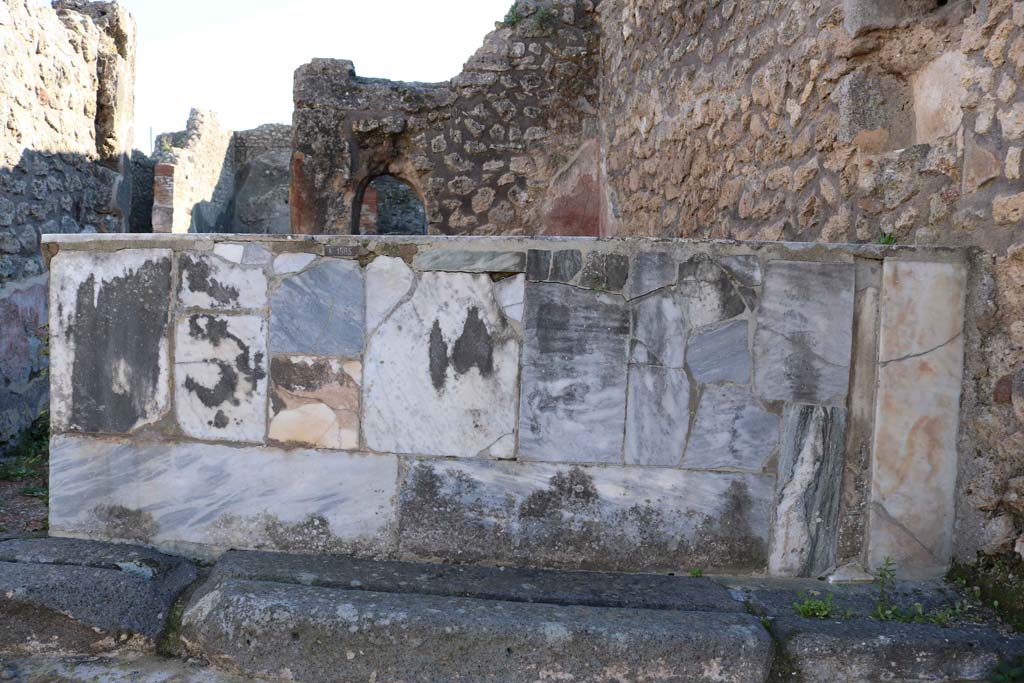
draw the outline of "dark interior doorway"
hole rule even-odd
[[[427,234],[427,220],[423,203],[415,190],[406,182],[393,176],[385,174],[374,178],[364,186],[354,208],[353,225],[353,234],[381,234],[414,235]]]

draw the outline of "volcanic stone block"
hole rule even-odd
[[[178,300],[184,307],[224,310],[256,309],[264,307],[267,301],[267,279],[261,266],[244,266],[213,254],[183,253],[178,258],[179,279],[178,284]]]
[[[428,251],[419,251],[414,258],[413,263],[414,268],[421,271],[442,271],[484,273],[521,273],[526,269],[526,256],[523,252],[513,251],[483,251],[457,250],[446,246]]]
[[[678,466],[682,456],[689,424],[689,380],[685,372],[680,369],[641,365],[632,365],[629,371],[629,392],[627,404],[625,463],[631,465]]]
[[[499,307],[494,292],[495,285],[486,274],[422,273],[411,297],[400,304],[370,337],[365,356],[364,431],[367,445],[378,451],[468,457],[478,456],[511,457],[514,443],[520,338]]]
[[[520,457],[527,460],[575,462],[621,462],[625,415],[629,318],[625,301],[619,296],[557,284],[528,283],[526,290],[522,383],[522,396],[520,404]]]
[[[759,396],[766,399],[822,405],[844,405],[848,391],[852,338],[855,269],[853,263],[828,263],[773,261],[768,264],[763,300],[758,313],[754,344],[755,385]]]
[[[400,496],[400,513],[403,523],[399,551],[405,556],[461,562],[482,562],[580,569],[676,571],[693,566],[719,570],[759,570],[766,566],[774,491],[774,476],[626,467],[590,467],[517,462],[422,460],[406,462]]]
[[[39,538],[12,540],[0,543],[0,652],[22,652],[33,655],[49,652],[99,653],[124,646],[129,638],[131,649],[152,650],[164,629],[165,621],[178,594],[196,578],[197,572],[192,563],[144,548],[71,539]],[[53,676],[41,680],[57,680]]]
[[[397,459],[392,455],[267,448],[239,448],[213,444],[152,442],[125,442],[78,437],[55,437],[51,443],[50,531],[53,535],[136,542],[175,551],[184,549],[208,554],[231,548],[261,548],[273,550],[335,552],[375,555],[389,550],[394,522],[393,497],[396,493]]]
[[[51,262],[51,295],[50,318],[51,346],[52,426],[55,431],[129,432],[159,419],[168,410],[170,364],[167,331],[172,292],[171,251],[142,249],[102,253],[79,251],[60,251]]]
[[[363,275],[356,261],[325,258],[299,274],[286,277],[271,296],[271,352],[352,357],[357,357],[362,353],[364,340],[364,288]]]
[[[738,320],[724,324],[718,328],[693,337],[689,342],[687,352],[687,364],[697,383],[732,382],[739,384],[749,384],[751,375],[751,361],[748,347],[749,325],[747,320]]]
[[[766,411],[748,389],[734,385],[711,385],[703,391],[683,463],[684,467],[698,469],[728,468],[760,472],[778,445],[780,419],[778,415]]]
[[[274,356],[271,362],[271,417],[268,434],[270,441],[299,444],[322,448],[355,449],[359,447],[359,402],[362,368],[360,361],[302,356]]]
[[[178,422],[183,432],[195,438],[249,442],[262,442],[265,436],[266,424],[266,383],[267,366],[266,343],[266,323],[263,318],[251,315],[217,315],[194,313],[179,320],[176,328],[175,351],[175,405]]]
[[[684,367],[687,339],[686,303],[675,288],[657,292],[641,299],[630,302],[631,325],[630,362],[678,368]]]
[[[772,574],[779,575],[817,577],[835,566],[841,481],[846,430],[846,410],[842,408],[797,405],[787,407],[784,414],[782,444],[779,461],[778,498],[773,546],[769,567]]]
[[[875,568],[887,557],[893,558],[902,575],[913,577],[941,576],[947,568],[952,550],[957,470],[957,440],[963,360],[963,332],[966,268],[960,263],[905,262],[886,260],[883,269],[883,285],[880,312],[878,381],[868,526],[868,561]]]
[[[756,617],[748,614],[584,607],[442,596],[358,591],[227,578],[211,583],[193,595],[182,617],[182,634],[191,654],[216,661],[230,661],[235,669],[250,675],[281,670],[283,662],[296,681],[459,681],[465,683],[534,683],[547,680],[600,682],[629,681],[759,683],[767,679],[772,662],[773,642]],[[728,670],[728,679],[718,672]]]

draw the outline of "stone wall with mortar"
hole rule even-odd
[[[248,131],[232,131],[222,126],[213,112],[192,110],[185,131],[158,135],[155,143],[152,212],[153,232],[199,232],[288,233],[290,229],[290,213],[288,204],[291,133],[288,125],[268,124]]]
[[[150,236],[128,239],[61,237],[45,241],[51,272],[52,422],[50,532],[57,535],[127,540],[204,555],[234,547],[594,569],[680,571],[688,568],[810,576],[853,571],[892,555],[906,575],[942,574],[951,556],[967,260],[959,250],[727,242],[496,238]]]
[[[129,159],[132,142],[133,86],[135,50],[135,23],[122,6],[108,2],[87,3],[69,0],[55,3],[53,8],[21,0],[0,1],[0,452],[47,407],[45,340],[47,277],[39,249],[40,234],[126,231],[132,198]]]
[[[1024,361],[1024,182],[1021,175],[1024,123],[1024,3],[1001,0],[882,2],[875,0],[687,0],[669,7],[653,0],[604,0],[601,4],[601,103],[602,157],[610,194],[609,231],[617,234],[840,242],[889,242],[983,247],[968,303],[977,322],[968,329],[959,490],[958,555],[968,561],[979,550],[995,552],[1011,548],[1024,526]]]
[[[359,223],[353,214],[369,181],[385,173],[410,183],[425,203],[430,233],[597,235],[600,228],[601,206],[596,120],[598,34],[591,0],[525,0],[518,3],[453,80],[436,84],[406,83],[357,77],[352,61],[317,59],[299,68],[295,74],[291,201],[293,233],[358,233]]]

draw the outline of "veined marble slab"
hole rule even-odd
[[[414,268],[421,271],[442,271],[484,273],[522,273],[526,267],[526,253],[519,251],[481,251],[457,250],[447,247],[417,253],[413,260]]]
[[[758,311],[754,345],[755,383],[758,395],[766,399],[821,405],[844,405],[848,391],[852,344],[855,268],[853,263],[829,263],[786,261],[770,261],[765,278],[763,300]]]
[[[542,463],[432,460],[411,460],[404,463],[400,499],[401,528],[400,551],[403,555],[460,562],[482,561],[572,568],[677,571],[698,567],[708,570],[759,570],[766,566],[775,480],[771,475],[699,472],[670,469],[622,467],[588,467]]]
[[[466,457],[512,457],[514,444],[520,342],[518,332],[504,315],[495,295],[495,285],[487,275],[430,272],[421,274],[411,297],[397,306],[369,338],[364,363],[364,433],[368,447],[385,452]]]
[[[179,275],[178,300],[184,307],[223,310],[258,309],[267,304],[267,279],[262,266],[245,266],[231,260],[228,253],[224,257],[209,253],[185,252],[178,256]],[[239,260],[244,253],[244,249],[240,248]]]
[[[175,338],[175,411],[179,425],[184,433],[195,438],[259,443],[264,441],[266,428],[267,355],[266,348],[266,320],[256,315],[214,315],[203,313],[193,313],[178,320]]]
[[[363,352],[365,311],[363,274],[357,262],[342,259],[324,258],[300,273],[285,277],[271,297],[270,340],[271,351],[275,353],[294,353],[355,358]]]
[[[878,378],[868,530],[868,562],[873,569],[891,556],[901,576],[914,577],[942,576],[951,558],[954,519],[960,391],[963,368],[963,326],[967,268],[963,264],[898,261],[887,260],[884,265],[880,318]]]
[[[525,312],[519,457],[525,460],[560,462],[590,462],[621,463],[625,422],[627,379],[627,349],[630,325],[626,303],[623,297],[559,284],[527,283]]]
[[[54,535],[140,543],[168,550],[185,550],[213,554],[231,548],[332,552],[378,555],[390,551],[394,526],[394,498],[397,479],[397,458],[391,455],[249,447],[187,443],[116,441],[58,435],[51,440],[50,532]]]
[[[730,384],[708,386],[703,390],[683,462],[684,467],[696,469],[735,469],[756,472],[761,472],[778,445],[780,417],[766,410],[747,388]]]
[[[751,360],[748,348],[749,324],[746,318],[726,323],[721,326],[694,337],[690,340],[687,350],[687,364],[697,383],[731,382],[739,384],[749,384],[751,377]]]
[[[276,355],[271,359],[271,416],[267,438],[274,442],[299,444],[314,447],[354,450],[359,448],[360,421],[359,404],[362,366],[360,361],[317,357]]]
[[[681,369],[642,365],[631,365],[629,371],[629,390],[627,406],[625,453],[625,464],[633,465],[677,467],[682,457],[689,425],[689,379],[685,371]]]
[[[54,431],[112,432],[125,433],[159,420],[168,410],[170,401],[169,314],[172,297],[171,285],[172,251],[161,249],[141,249],[102,253],[75,251],[59,252],[50,263],[51,424]]]
[[[365,269],[366,291],[366,330],[368,335],[372,335],[380,324],[402,299],[408,295],[415,281],[415,274],[401,258],[381,256],[373,260]]]

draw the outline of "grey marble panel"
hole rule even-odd
[[[357,262],[335,259],[321,259],[317,264],[298,274],[286,277],[272,295],[271,302],[270,335],[272,352],[281,352],[356,357],[362,353],[364,341],[364,286],[363,275]]]
[[[702,394],[683,463],[684,467],[698,469],[725,468],[761,472],[778,444],[780,418],[763,407],[747,388],[727,384],[706,386]]]
[[[649,251],[644,250],[636,254],[633,259],[627,291],[628,298],[635,298],[675,283],[678,275],[675,258],[669,252]]]
[[[754,346],[755,383],[758,395],[764,398],[821,405],[844,405],[848,390],[849,370],[851,356],[855,269],[853,263],[829,263],[773,261],[768,264],[762,303],[758,312]]]
[[[847,419],[845,409],[803,405],[788,405],[784,413],[782,442],[778,473],[778,503],[776,511],[775,531],[769,567],[773,575],[817,577],[834,567],[836,557],[841,480]]]
[[[618,292],[622,290],[629,276],[629,258],[625,255],[613,253],[589,252],[587,262],[580,275],[579,285],[587,288]]]
[[[685,471],[674,469],[626,467],[588,467],[519,462],[415,460],[404,463],[399,505],[403,524],[399,551],[406,556],[461,562],[481,561],[578,569],[680,571],[696,567],[714,571],[758,571],[766,566],[775,477],[768,475]]]
[[[626,465],[640,465],[674,467],[679,465],[685,444],[689,423],[689,380],[685,372],[681,369],[642,365],[632,365],[629,371],[629,391],[627,405],[625,460]]]
[[[621,462],[625,415],[627,372],[626,362],[629,328],[628,311],[623,297],[559,284],[527,283],[526,290],[522,383],[520,406],[520,457],[529,460],[580,462]]]
[[[571,282],[582,268],[582,253],[578,250],[557,250],[552,253],[552,261],[549,279],[558,282]]]
[[[657,292],[641,299],[630,302],[631,323],[630,358],[633,363],[656,365],[678,368],[682,368],[685,361],[687,338],[686,302],[677,290],[673,288]]]
[[[526,265],[526,253],[515,251],[483,251],[457,250],[446,247],[427,251],[419,251],[413,259],[413,268],[423,271],[443,271],[489,273],[515,273],[524,272]]]
[[[697,382],[704,384],[719,382],[732,382],[740,384],[749,384],[751,375],[751,360],[748,347],[749,323],[745,318],[724,324],[720,327],[695,336],[689,341],[687,351],[687,365]]]
[[[378,554],[390,548],[394,523],[394,505],[398,464],[394,455],[364,455],[337,451],[283,450],[272,448],[243,448],[195,443],[131,442],[72,437],[55,437],[51,443],[51,470],[50,527],[54,535],[135,542],[170,550],[207,555],[231,548]]]
[[[762,269],[760,260],[757,256],[749,255],[738,255],[736,256],[724,257],[720,259],[720,263],[736,281],[745,286],[750,287],[755,287],[762,284]]]
[[[736,284],[721,267],[708,256],[700,254],[692,257],[679,266],[679,282],[676,288],[680,295],[686,302],[686,316],[691,330],[707,327],[735,317],[745,312],[746,304],[742,295]]]

